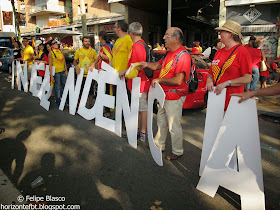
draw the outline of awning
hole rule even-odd
[[[22,36],[37,36],[46,37],[51,36],[58,37],[60,39],[65,38],[63,37],[78,35],[82,35],[82,33],[74,31],[69,30],[57,29],[45,29],[47,30],[42,30],[41,33],[36,33],[34,32],[22,34]]]
[[[256,32],[255,33],[259,32],[263,33],[268,32],[274,33],[278,32],[279,29],[278,29],[276,25],[250,25],[244,26],[243,24],[242,29],[242,31],[240,32],[245,33],[252,33]]]
[[[0,32],[0,37],[14,37],[17,35],[13,32]]]

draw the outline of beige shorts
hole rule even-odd
[[[147,91],[145,92],[140,93],[139,104],[139,110],[140,112],[147,111],[148,107]]]

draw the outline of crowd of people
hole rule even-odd
[[[159,50],[166,50],[166,55],[157,62],[147,62],[147,45],[142,38],[143,28],[140,23],[134,22],[129,25],[122,19],[114,23],[114,31],[118,38],[113,46],[109,41],[107,33],[104,31],[99,32],[99,37],[101,48],[98,53],[91,47],[90,37],[86,36],[82,37],[82,47],[76,50],[73,63],[77,75],[81,75],[81,69],[84,69],[83,75],[82,90],[89,71],[102,70],[101,63],[103,61],[112,66],[123,80],[131,64],[135,63],[139,63],[137,76],[141,79],[140,89],[139,108],[138,139],[141,143],[146,141],[147,123],[147,112],[148,106],[147,97],[150,86],[154,87],[156,82],[160,84],[166,96],[163,108],[159,108],[157,116],[158,131],[155,137],[155,142],[158,147],[165,151],[165,143],[168,131],[171,134],[172,153],[164,158],[168,160],[175,160],[183,155],[183,134],[180,122],[182,115],[182,107],[188,91],[188,84],[184,81],[187,81],[190,74],[191,64],[192,59],[188,51],[194,54],[200,54],[203,59],[208,59],[211,63],[208,75],[206,85],[207,90],[214,91],[217,95],[221,93],[222,89],[227,88],[225,104],[225,111],[227,108],[232,94],[234,94],[242,97],[241,101],[258,94],[271,94],[271,92],[256,92],[256,84],[260,75],[260,80],[263,88],[266,88],[266,79],[269,75],[267,70],[261,70],[261,63],[266,61],[264,54],[259,48],[260,43],[255,37],[251,37],[248,45],[242,46],[243,38],[241,32],[242,26],[236,22],[228,20],[223,26],[215,29],[219,32],[220,38],[213,41],[213,46],[208,48],[203,53],[199,41],[195,41],[192,48],[183,46],[183,33],[181,29],[176,27],[168,28],[163,37],[164,45],[157,43],[155,47]],[[28,41],[25,37],[23,40],[24,50],[22,50],[19,42],[15,42],[14,60],[22,61],[22,65],[27,62],[28,75],[30,79],[31,67],[33,62],[44,63],[50,65],[51,80],[54,84],[54,92],[56,105],[59,106],[68,73],[64,56],[58,44],[58,40],[53,39],[39,45],[37,53],[35,53],[32,47],[28,45]],[[154,71],[159,70],[154,78],[148,78],[144,70],[146,67]],[[106,93],[112,95],[116,95],[116,87],[112,85],[106,85]],[[89,104],[93,107],[93,82],[89,94]],[[105,108],[104,117],[112,117],[112,109]],[[128,93],[132,90],[132,80],[126,78]],[[247,91],[252,93],[243,96],[244,86]],[[38,71],[38,76],[44,76],[44,72]],[[51,67],[55,67],[54,76]]]

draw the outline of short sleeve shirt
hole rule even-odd
[[[52,64],[55,68],[55,73],[63,72],[65,69],[65,60],[64,56],[61,51],[60,49],[54,49],[51,51],[52,55]]]
[[[121,71],[126,69],[128,64],[128,61],[129,53],[133,44],[133,43],[130,36],[129,35],[125,35],[124,37],[117,39],[113,47],[113,58],[112,67],[115,68],[118,73]]]
[[[221,74],[217,82],[217,85],[227,81],[235,79],[241,77],[246,74],[252,74],[252,62],[250,54],[246,48],[240,45],[230,57],[227,61],[227,59],[231,53],[236,47],[237,45],[231,48],[232,49],[227,50],[223,48],[217,51],[211,65],[210,69],[209,74],[211,74],[214,80],[214,84],[217,79],[218,75],[223,64],[224,64]],[[230,95],[234,93],[240,93],[244,92],[244,86],[242,85],[240,86],[233,86],[227,87],[226,99],[225,106],[225,110],[226,110],[229,103],[231,97]]]
[[[185,74],[185,80],[186,82],[190,74],[191,64],[191,58],[189,54],[187,53],[183,53],[175,64],[173,65],[179,53],[186,50],[185,47],[181,46],[176,50],[172,52],[169,51],[166,56],[163,62],[162,63],[162,58],[159,62],[162,66],[160,73],[159,78],[171,78],[176,76],[176,74],[184,72]],[[180,99],[180,97],[177,93],[173,92],[170,92],[170,90],[177,89],[181,89],[186,88],[186,85],[184,81],[179,85],[177,86],[173,86],[162,84],[160,84],[166,94],[166,100],[176,100]]]
[[[133,44],[133,45],[131,49],[130,55],[127,68],[129,68],[132,63],[143,62],[141,61],[146,61],[146,50],[144,44],[144,40],[140,40]],[[138,72],[138,77],[142,78],[141,79],[140,90],[141,93],[149,90],[150,86],[150,81],[146,76],[145,72],[144,70],[139,73]],[[130,91],[132,90],[132,79],[127,79],[127,86]],[[141,44],[142,42],[143,44]]]
[[[90,47],[91,48],[87,49],[81,48],[76,51],[74,57],[75,60],[79,60],[79,66],[80,68],[84,68],[84,76],[86,76],[88,72],[89,66],[93,63],[94,59],[97,59],[97,54],[95,50]]]
[[[99,69],[101,69],[101,67],[102,61],[103,61],[108,64],[109,64],[109,63],[112,59],[112,55],[111,46],[109,44],[105,44],[104,47],[103,45],[100,51],[100,55],[101,54],[105,55],[110,59],[108,60],[103,59],[99,61]]]
[[[34,52],[33,48],[29,45],[26,47],[25,48],[23,54],[23,59],[25,60],[29,59],[33,56]],[[30,60],[29,60],[27,64],[30,65],[34,64],[33,63],[33,59],[32,59]]]

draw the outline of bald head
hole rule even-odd
[[[178,37],[178,41],[182,44],[183,44],[183,33],[181,29],[177,27],[171,27],[166,31],[169,31],[174,37]]]
[[[169,49],[167,50],[173,51],[177,49],[181,46],[182,46],[183,40],[183,34],[181,29],[177,27],[172,27],[168,29],[167,30],[164,37],[163,37],[165,41],[165,46]]]

